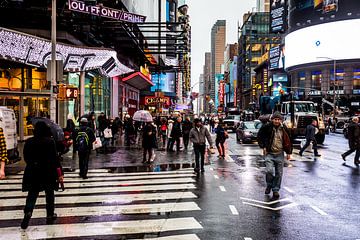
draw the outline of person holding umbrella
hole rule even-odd
[[[151,123],[153,122],[147,122],[143,129],[142,143],[143,151],[143,163],[151,163],[151,161],[153,154],[153,149],[156,148],[156,127]],[[149,157],[147,161],[147,159],[146,156],[148,152]]]

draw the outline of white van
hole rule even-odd
[[[15,161],[19,160],[19,153],[17,147],[18,147],[17,136],[16,118],[15,114],[13,110],[3,106],[1,107],[0,108],[0,127],[3,129],[6,142],[6,144],[8,152],[8,157],[10,161]]]

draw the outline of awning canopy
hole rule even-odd
[[[150,79],[140,72],[135,72],[126,77],[123,78],[122,81],[130,85],[131,86],[136,88],[140,90],[143,90],[149,87],[154,85]]]

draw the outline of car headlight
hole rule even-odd
[[[289,129],[293,127],[292,123],[290,121],[286,121],[288,122],[285,122],[286,127],[289,128]]]

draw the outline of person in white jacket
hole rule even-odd
[[[170,146],[172,146],[172,140],[173,142],[171,135],[172,130],[174,121],[170,119],[169,118],[168,123],[167,136],[168,140],[167,147],[167,151],[175,151],[172,149],[170,149]]]

